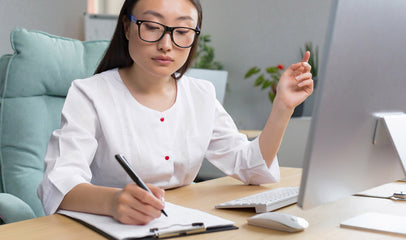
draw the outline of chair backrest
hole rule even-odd
[[[0,191],[15,195],[30,205],[37,216],[44,216],[42,205],[36,194],[36,190],[43,177],[44,165],[44,157],[48,141],[52,131],[60,126],[60,114],[68,90],[72,81],[79,78],[85,78],[93,74],[109,42],[104,40],[84,42],[77,40],[50,35],[45,33],[17,28],[11,32],[11,44],[14,51],[13,55],[5,55],[0,58],[0,88],[1,92],[0,123]]]
[[[212,82],[215,87],[216,93],[216,97],[222,105],[223,103],[224,105],[224,101],[226,90],[228,72],[223,70],[218,70],[200,69],[192,68],[187,71],[185,75],[196,78],[208,80],[208,81]]]

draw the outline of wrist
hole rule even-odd
[[[277,97],[273,100],[272,111],[276,111],[278,114],[279,115],[287,115],[291,116],[293,113],[295,108],[286,104]]]
[[[113,188],[109,190],[111,191],[110,192],[106,198],[104,202],[104,210],[105,214],[115,217],[117,214],[118,199],[120,194],[123,191],[120,189]]]

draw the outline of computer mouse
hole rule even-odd
[[[258,214],[247,219],[248,224],[272,229],[277,230],[289,232],[295,232],[302,231],[308,227],[309,223],[303,218],[285,213],[279,212],[268,212],[264,213]]]

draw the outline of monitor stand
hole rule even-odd
[[[396,153],[403,167],[403,170],[406,176],[406,114],[402,112],[395,112],[391,113],[378,113],[374,114],[377,119],[377,121],[373,139],[373,144],[377,144],[381,141],[384,141],[385,137],[390,139]],[[383,136],[384,133],[387,136]],[[385,129],[386,131],[382,130]]]
[[[381,144],[389,138],[402,165],[404,173],[406,173],[406,114],[402,112],[394,112],[392,113],[378,113],[374,114],[377,120],[373,140],[373,144]],[[341,222],[340,226],[359,229],[365,229],[406,235],[406,217],[387,214],[375,213],[364,213]],[[398,224],[400,223],[404,224],[401,226]]]

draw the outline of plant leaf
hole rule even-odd
[[[194,68],[211,69],[216,69],[218,70],[223,69],[223,65],[221,63],[217,62],[214,61],[215,56],[215,52],[213,47],[208,45],[211,41],[211,36],[207,34],[205,35],[200,35],[198,39],[198,46],[195,55],[193,59],[192,65]]]
[[[253,67],[246,72],[248,73],[246,73],[244,78],[246,79],[252,76],[253,75],[254,75],[260,72],[261,71],[258,67],[254,66],[256,67]]]
[[[207,43],[211,41],[211,35],[208,34],[203,36],[203,41]]]
[[[254,84],[255,87],[260,86],[265,80],[264,76],[262,73],[256,80]]]
[[[272,74],[278,73],[279,70],[278,67],[274,66],[273,67],[269,67],[265,70],[269,73]]]
[[[262,85],[261,90],[263,90],[271,86],[272,82],[273,81],[265,80]]]
[[[222,70],[223,68],[223,66],[220,62],[216,61],[214,62],[213,63],[213,68],[212,69],[218,70]]]
[[[279,80],[279,76],[275,75],[272,75],[272,77],[273,81],[277,83]]]

